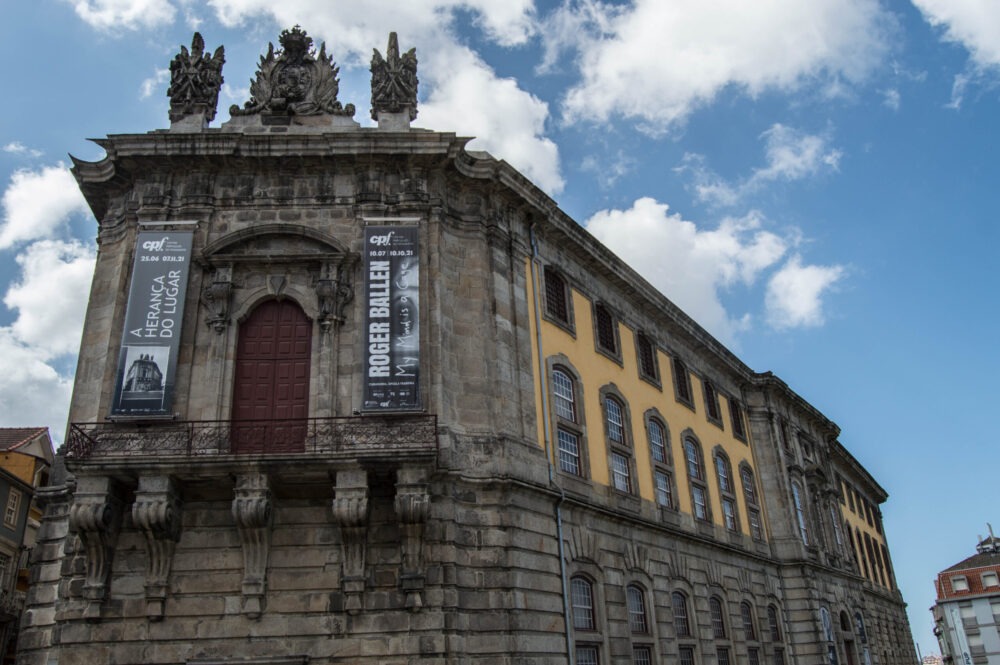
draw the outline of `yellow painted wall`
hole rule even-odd
[[[541,317],[543,356],[541,367],[546,367],[546,359],[558,354],[564,355],[580,376],[582,383],[582,399],[587,435],[586,443],[591,481],[605,485],[610,484],[606,441],[600,390],[603,386],[613,383],[627,400],[630,417],[630,439],[634,444],[638,493],[644,500],[655,501],[653,474],[644,417],[648,409],[655,408],[665,420],[668,428],[672,470],[676,491],[675,502],[682,512],[693,513],[680,434],[687,429],[692,430],[701,443],[713,522],[723,525],[720,496],[712,453],[718,444],[729,457],[741,531],[749,536],[749,526],[739,473],[739,465],[744,461],[754,470],[750,444],[738,440],[732,434],[728,398],[718,397],[724,430],[708,421],[705,414],[702,386],[698,376],[690,375],[695,411],[675,399],[671,358],[657,349],[657,358],[662,390],[640,378],[636,355],[634,331],[622,323],[618,323],[622,366],[596,350],[591,302],[579,292],[571,290],[575,336]],[[539,416],[538,440],[542,443],[545,427],[551,427],[551,417],[543,413],[541,391],[544,377],[540,376],[535,339],[535,319],[531,316],[531,326],[536,410]],[[550,430],[552,461],[558,467],[554,431]],[[535,285],[528,279],[528,302],[533,303]],[[535,277],[541,289],[543,276],[535,269]],[[530,278],[532,269],[530,259],[526,267]],[[758,478],[756,492],[759,498],[761,490]],[[765,518],[762,513],[761,522],[766,534]],[[749,441],[749,423],[745,427]]]
[[[12,474],[29,485],[33,485],[36,468],[36,458],[31,456],[18,453],[7,452],[0,455],[0,467]]]

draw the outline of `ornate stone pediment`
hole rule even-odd
[[[250,85],[251,99],[241,108],[235,104],[229,109],[232,117],[260,115],[263,120],[293,116],[310,116],[331,115],[352,117],[356,111],[353,104],[344,105],[336,99],[339,91],[338,68],[326,53],[325,42],[321,44],[319,54],[314,54],[313,41],[298,25],[282,32],[279,39],[282,49],[277,51],[270,42],[267,54],[261,57],[256,78]]]

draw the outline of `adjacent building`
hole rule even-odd
[[[96,164],[74,160],[74,173],[96,217],[100,247],[84,331],[67,437],[49,488],[19,655],[24,663],[288,664],[605,663],[911,665],[916,659],[879,512],[888,495],[841,443],[839,427],[772,373],[755,372],[581,227],[517,170],[485,153],[466,150],[467,138],[416,128],[416,57],[395,42],[372,59],[372,128],[354,122],[354,106],[337,101],[336,66],[297,26],[263,55],[249,101],[211,129],[224,54],[208,54],[199,35],[172,63],[170,129],[100,139],[107,156]],[[154,363],[161,375],[155,386],[129,380],[131,368]]]
[[[44,427],[0,428],[0,504],[4,507],[3,518],[0,524],[0,663],[13,663],[18,632],[28,584],[28,555],[34,545],[42,514],[35,500],[36,490],[47,483],[48,475],[54,456],[48,429]]]
[[[935,622],[935,631],[945,663],[968,665],[1000,665],[1000,539],[993,536],[991,532],[989,537],[980,540],[973,555],[939,573],[935,582],[938,599],[931,609]]]

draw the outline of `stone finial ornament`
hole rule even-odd
[[[278,39],[282,49],[276,52],[271,42],[266,56],[261,56],[256,78],[250,85],[251,99],[241,108],[234,104],[230,109],[231,116],[261,115],[266,116],[299,116],[334,115],[352,117],[356,111],[353,104],[342,105],[337,99],[339,89],[338,68],[325,51],[325,42],[321,44],[318,55],[314,54],[312,38],[296,24],[292,29],[283,31]]]
[[[172,124],[193,118],[195,123],[206,124],[215,117],[219,92],[223,82],[222,69],[225,61],[224,46],[219,46],[211,57],[206,53],[204,41],[200,33],[194,32],[190,53],[183,45],[170,64],[170,85],[167,92],[170,102],[169,118]]]
[[[390,32],[386,55],[384,59],[377,49],[373,49],[373,55],[370,68],[371,74],[372,119],[377,121],[379,113],[408,113],[410,122],[417,117],[417,60],[414,47],[400,56],[396,32]]]

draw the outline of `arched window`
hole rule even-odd
[[[631,445],[631,432],[627,408],[622,399],[611,394],[613,387],[602,388],[604,399],[605,432],[606,432],[612,487],[621,492],[632,493],[634,489],[632,461],[633,453]]]
[[[772,642],[780,642],[782,639],[781,634],[781,630],[776,606],[772,604],[768,606],[767,611],[768,623],[770,638]]]
[[[658,417],[647,415],[647,431],[654,478],[654,486],[656,503],[660,506],[667,508],[674,508],[675,506],[671,465],[672,460],[669,453],[667,431],[665,426]]]
[[[627,587],[626,594],[629,628],[631,633],[644,635],[649,633],[649,623],[647,615],[643,591],[639,586],[632,584]]]
[[[723,602],[717,597],[713,596],[709,598],[709,607],[712,629],[714,638],[723,640],[726,636],[726,630],[724,617]]]
[[[550,373],[551,379],[552,410],[554,417],[554,429],[559,471],[576,476],[586,476],[586,464],[578,383],[574,375],[567,367],[560,365],[553,365]]]
[[[791,484],[793,502],[793,506],[797,523],[801,538],[804,544],[809,545],[808,533],[804,507],[801,489],[798,483],[794,481]]]
[[[757,639],[756,630],[752,607],[750,603],[744,600],[740,605],[740,610],[745,639],[748,641],[756,641]]]
[[[758,502],[753,473],[749,466],[745,462],[740,465],[740,472],[741,480],[747,511],[749,525],[752,538],[757,541],[763,541],[763,533],[760,507]]]
[[[673,623],[676,637],[690,637],[691,634],[688,611],[687,598],[683,592],[675,591],[671,596],[673,615]]]
[[[593,587],[589,579],[581,576],[576,576],[571,579],[571,591],[573,626],[575,630],[588,631],[595,631],[596,625],[594,606]]]
[[[692,437],[685,437],[684,444],[685,461],[690,489],[694,516],[697,521],[711,521],[710,509],[705,481],[705,475],[700,446]]]
[[[721,500],[722,513],[725,525],[728,530],[735,532],[739,531],[739,524],[737,516],[735,489],[731,468],[728,458],[721,451],[717,451],[714,457],[718,484]]]

